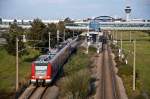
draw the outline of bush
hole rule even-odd
[[[74,72],[76,72],[82,69],[87,68],[90,64],[91,63],[90,58],[93,54],[95,52],[96,52],[94,48],[89,48],[90,52],[89,50],[89,54],[85,54],[84,51],[84,49],[83,48],[79,48],[79,49],[76,54],[75,54],[69,59],[67,63],[64,67],[65,76],[66,75],[74,74]]]
[[[72,56],[71,57],[68,61],[66,65],[64,67],[64,71],[65,77],[60,82],[61,96],[60,94],[61,98],[64,97],[64,99],[68,98],[71,99],[87,99],[88,95],[89,95],[91,90],[92,90],[90,84],[92,83],[90,73],[91,72],[87,70],[90,68],[88,68],[91,64],[91,57],[95,55],[93,54],[97,51],[96,50],[95,48],[91,48],[90,46],[89,50],[89,54],[85,54],[85,49],[82,47],[78,49],[77,53]]]
[[[66,96],[68,97],[66,98],[72,97],[70,98],[77,99],[86,99],[88,95],[89,91],[90,78],[89,74],[90,75],[89,71],[87,70],[81,70],[81,71],[71,75],[62,81],[64,82],[60,83],[62,84],[61,87],[62,93]]]

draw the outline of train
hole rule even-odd
[[[60,70],[63,66],[72,53],[76,50],[79,43],[78,44],[78,39],[80,38],[76,37],[75,38],[69,39],[64,42],[61,43],[58,47],[51,50],[47,53],[44,55],[39,56],[36,60],[32,62],[31,75],[30,83],[32,84],[39,85],[39,84],[46,85],[51,84],[55,79]]]

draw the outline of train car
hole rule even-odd
[[[31,80],[30,80],[32,84],[42,84],[46,85],[51,83],[56,77],[59,71],[67,60],[72,53],[77,47],[78,44],[77,41],[78,38],[74,38],[76,39],[69,39],[61,44],[59,46],[57,49],[54,49],[50,52],[45,55],[42,55],[36,60],[32,63],[31,74]]]

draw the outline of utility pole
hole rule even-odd
[[[122,46],[123,48],[122,43],[122,31],[121,34],[121,55],[122,53]]]
[[[111,32],[113,32],[112,34],[113,36],[112,35],[114,41],[114,31]]]
[[[130,43],[131,41],[131,30],[130,32]]]
[[[16,92],[18,89],[18,37],[16,37]]]
[[[122,43],[122,32],[120,32],[120,45],[119,54],[119,58],[121,62],[122,60],[122,51],[123,50],[122,46],[123,48]]]
[[[133,66],[133,91],[135,91],[135,83],[136,83],[135,81],[136,77],[135,79],[136,73],[136,67],[135,69],[136,63],[136,38],[134,41],[134,53]]]
[[[86,40],[87,44],[87,47],[86,54],[88,54],[89,44],[90,46],[90,41],[88,39],[90,36],[88,31],[87,34],[87,39],[86,37],[87,41]]]
[[[50,35],[51,33],[49,31],[49,52],[51,48],[50,45]]]
[[[64,31],[63,39],[65,42],[65,28]]]
[[[114,30],[114,34],[115,40],[116,42],[116,30]]]
[[[59,30],[57,30],[57,44],[59,44]]]
[[[117,41],[117,29],[116,31],[116,43]]]
[[[73,38],[74,36],[74,29],[73,31]]]
[[[100,44],[99,40],[100,36],[99,31],[96,39],[97,48],[97,52],[99,55],[100,49]]]

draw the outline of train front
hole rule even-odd
[[[34,84],[43,84],[41,85],[46,84],[50,84],[52,80],[51,77],[52,73],[52,69],[50,68],[52,68],[50,63],[46,61],[36,61],[32,63],[31,76],[31,83]]]

